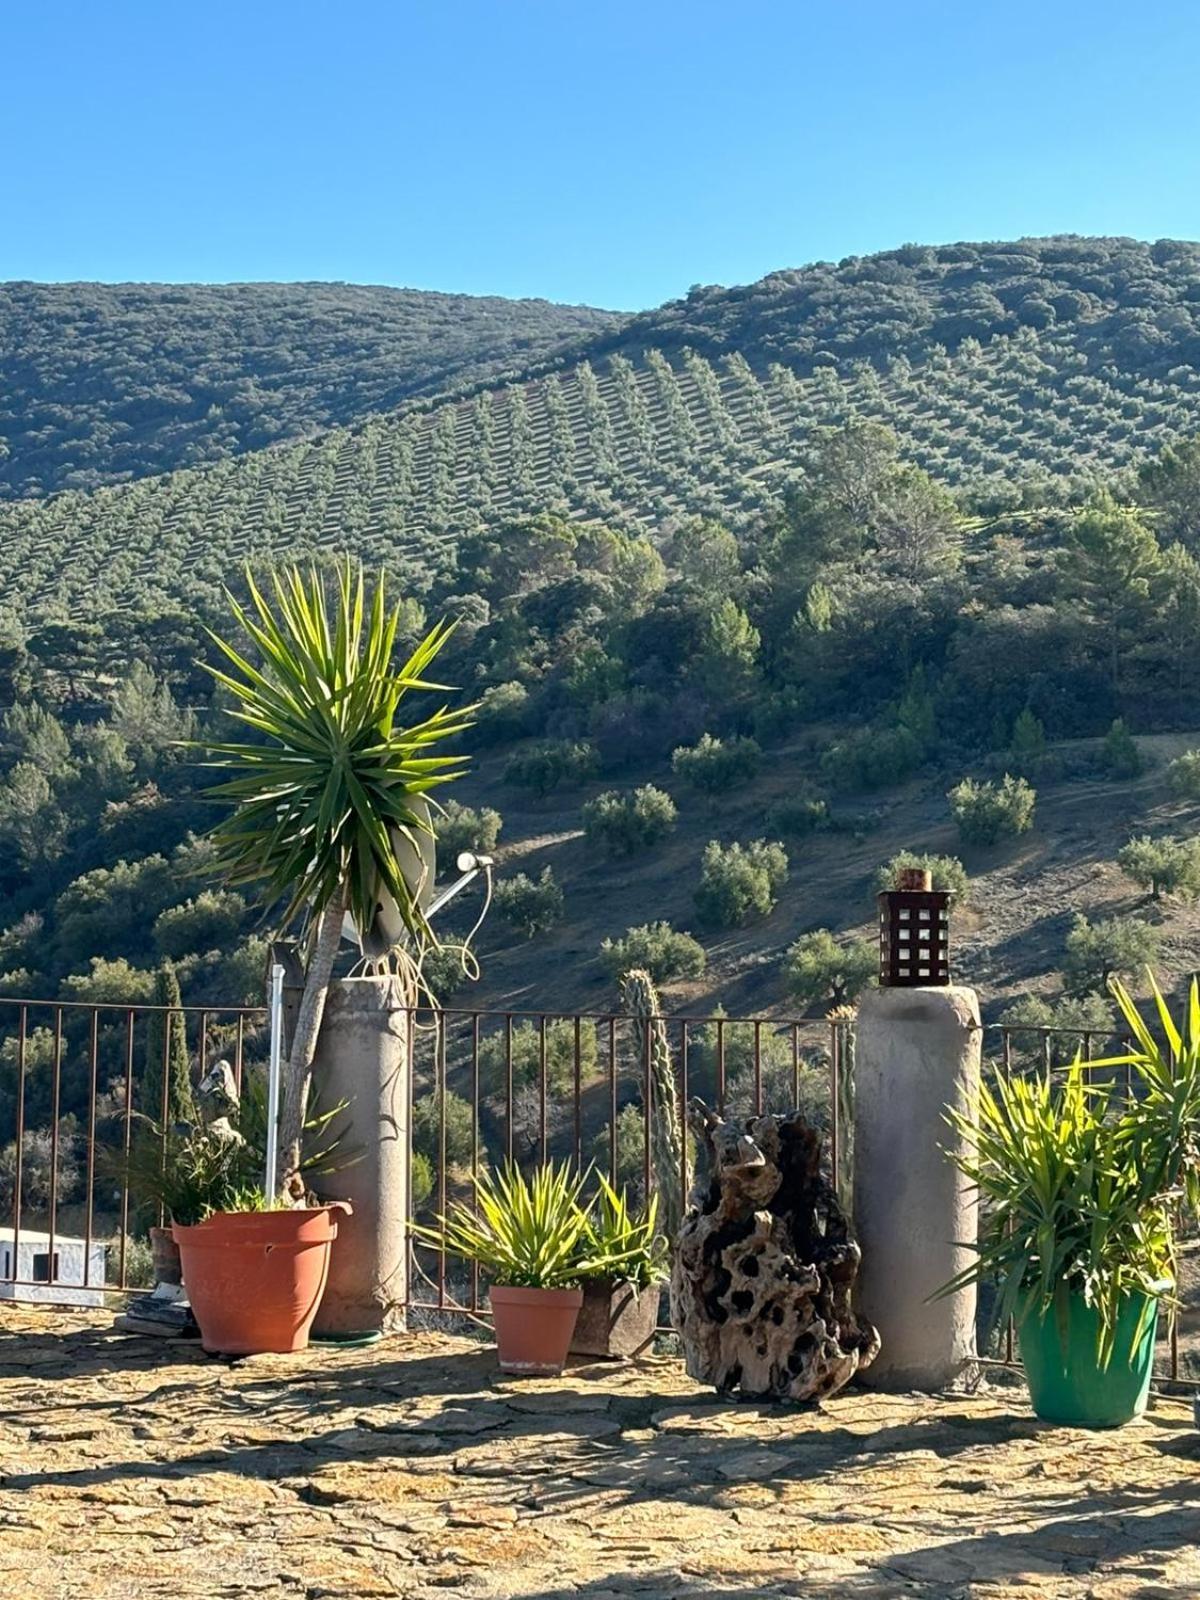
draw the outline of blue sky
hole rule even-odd
[[[1067,231],[1200,238],[1200,138],[1195,115],[1200,9],[1193,1],[969,0],[807,0],[676,4],[673,0],[339,0],[7,0],[0,12],[0,278],[208,280],[341,279],[646,308],[700,283],[745,283],[773,269],[903,244]]]

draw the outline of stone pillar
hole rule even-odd
[[[978,1002],[974,991],[964,987],[871,989],[860,1000],[856,1030],[854,1149],[854,1229],[862,1251],[857,1301],[865,1317],[879,1329],[882,1350],[862,1381],[882,1389],[937,1391],[965,1377],[975,1357],[976,1292],[973,1286],[931,1303],[929,1296],[976,1258],[966,1245],[977,1236],[976,1200],[969,1185],[945,1152],[960,1141],[943,1117],[947,1104],[969,1112],[975,1106],[980,1074],[981,1036]]]
[[[402,1332],[407,1294],[407,1215],[409,1147],[409,1017],[396,979],[367,977],[333,983],[321,1028],[314,1068],[314,1085],[326,1109],[344,1098],[350,1103],[343,1119],[343,1148],[356,1158],[352,1164],[312,1180],[312,1187],[325,1198],[350,1200],[354,1215],[339,1218],[327,1287],[312,1331],[319,1336]]]

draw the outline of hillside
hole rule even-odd
[[[617,325],[625,319],[590,308],[335,283],[194,285],[0,283],[0,499],[39,496],[65,489],[87,489],[237,455],[360,418],[412,398],[513,375],[546,358],[564,344]]]
[[[150,589],[172,595],[215,586],[243,559],[348,547],[398,566],[419,590],[450,570],[461,534],[502,517],[542,511],[653,530],[684,514],[718,517],[736,530],[750,527],[785,491],[815,429],[858,417],[894,428],[906,457],[982,508],[1066,502],[1090,482],[1137,461],[1173,436],[1200,428],[1200,245],[1062,238],[995,245],[920,247],[773,275],[744,289],[701,291],[592,339],[581,360],[441,404],[409,405],[322,437],[90,494],[70,493],[0,509],[0,587],[11,600],[104,608]],[[354,401],[372,403],[367,382]]]
[[[651,852],[613,860],[586,839],[579,816],[587,799],[611,785],[599,779],[572,793],[531,800],[503,782],[501,762],[485,759],[463,786],[463,800],[498,808],[505,819],[498,855],[500,877],[551,869],[566,896],[564,920],[531,943],[493,913],[477,945],[483,976],[454,993],[454,1006],[619,1011],[619,987],[600,961],[600,942],[657,917],[699,936],[708,954],[704,976],[665,987],[667,1010],[704,1016],[719,1005],[732,1016],[798,1014],[783,982],[783,958],[793,941],[818,926],[873,939],[876,874],[883,863],[910,847],[962,857],[971,881],[969,904],[954,912],[954,973],[979,989],[987,1022],[1028,994],[1056,998],[1072,917],[1148,919],[1163,937],[1159,971],[1167,988],[1183,983],[1200,964],[1200,906],[1172,896],[1156,904],[1121,873],[1115,857],[1133,834],[1195,834],[1200,808],[1171,794],[1164,775],[1170,760],[1200,743],[1199,733],[1154,736],[1140,742],[1147,767],[1135,780],[1115,781],[1098,768],[1099,741],[1079,741],[1049,750],[1047,760],[1058,775],[1038,782],[1038,818],[1029,836],[1000,846],[964,848],[950,815],[945,792],[959,774],[950,766],[920,775],[882,795],[847,795],[840,804],[855,821],[849,832],[786,840],[790,876],[771,915],[742,928],[713,931],[700,919],[694,897],[704,845],[771,834],[775,807],[798,792],[810,792],[818,774],[803,740],[778,747],[756,782],[710,806],[688,795],[664,761],[639,766],[637,777],[674,793],[680,804],[679,823],[667,844]]]

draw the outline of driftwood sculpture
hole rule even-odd
[[[851,1308],[851,1293],[861,1257],[835,1193],[821,1173],[821,1137],[798,1113],[727,1122],[696,1099],[688,1110],[688,1122],[707,1158],[673,1254],[671,1307],[690,1376],[746,1399],[815,1400],[838,1391],[879,1352],[879,1334]]]

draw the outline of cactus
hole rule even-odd
[[[659,1212],[667,1238],[673,1241],[678,1232],[691,1182],[690,1163],[684,1171],[684,1135],[666,1027],[662,1018],[658,994],[650,974],[642,969],[631,969],[622,980],[622,998],[625,1010],[634,1019],[640,1063],[649,1062],[648,1084],[649,1102],[645,1109],[650,1131],[651,1164],[659,1197]]]

